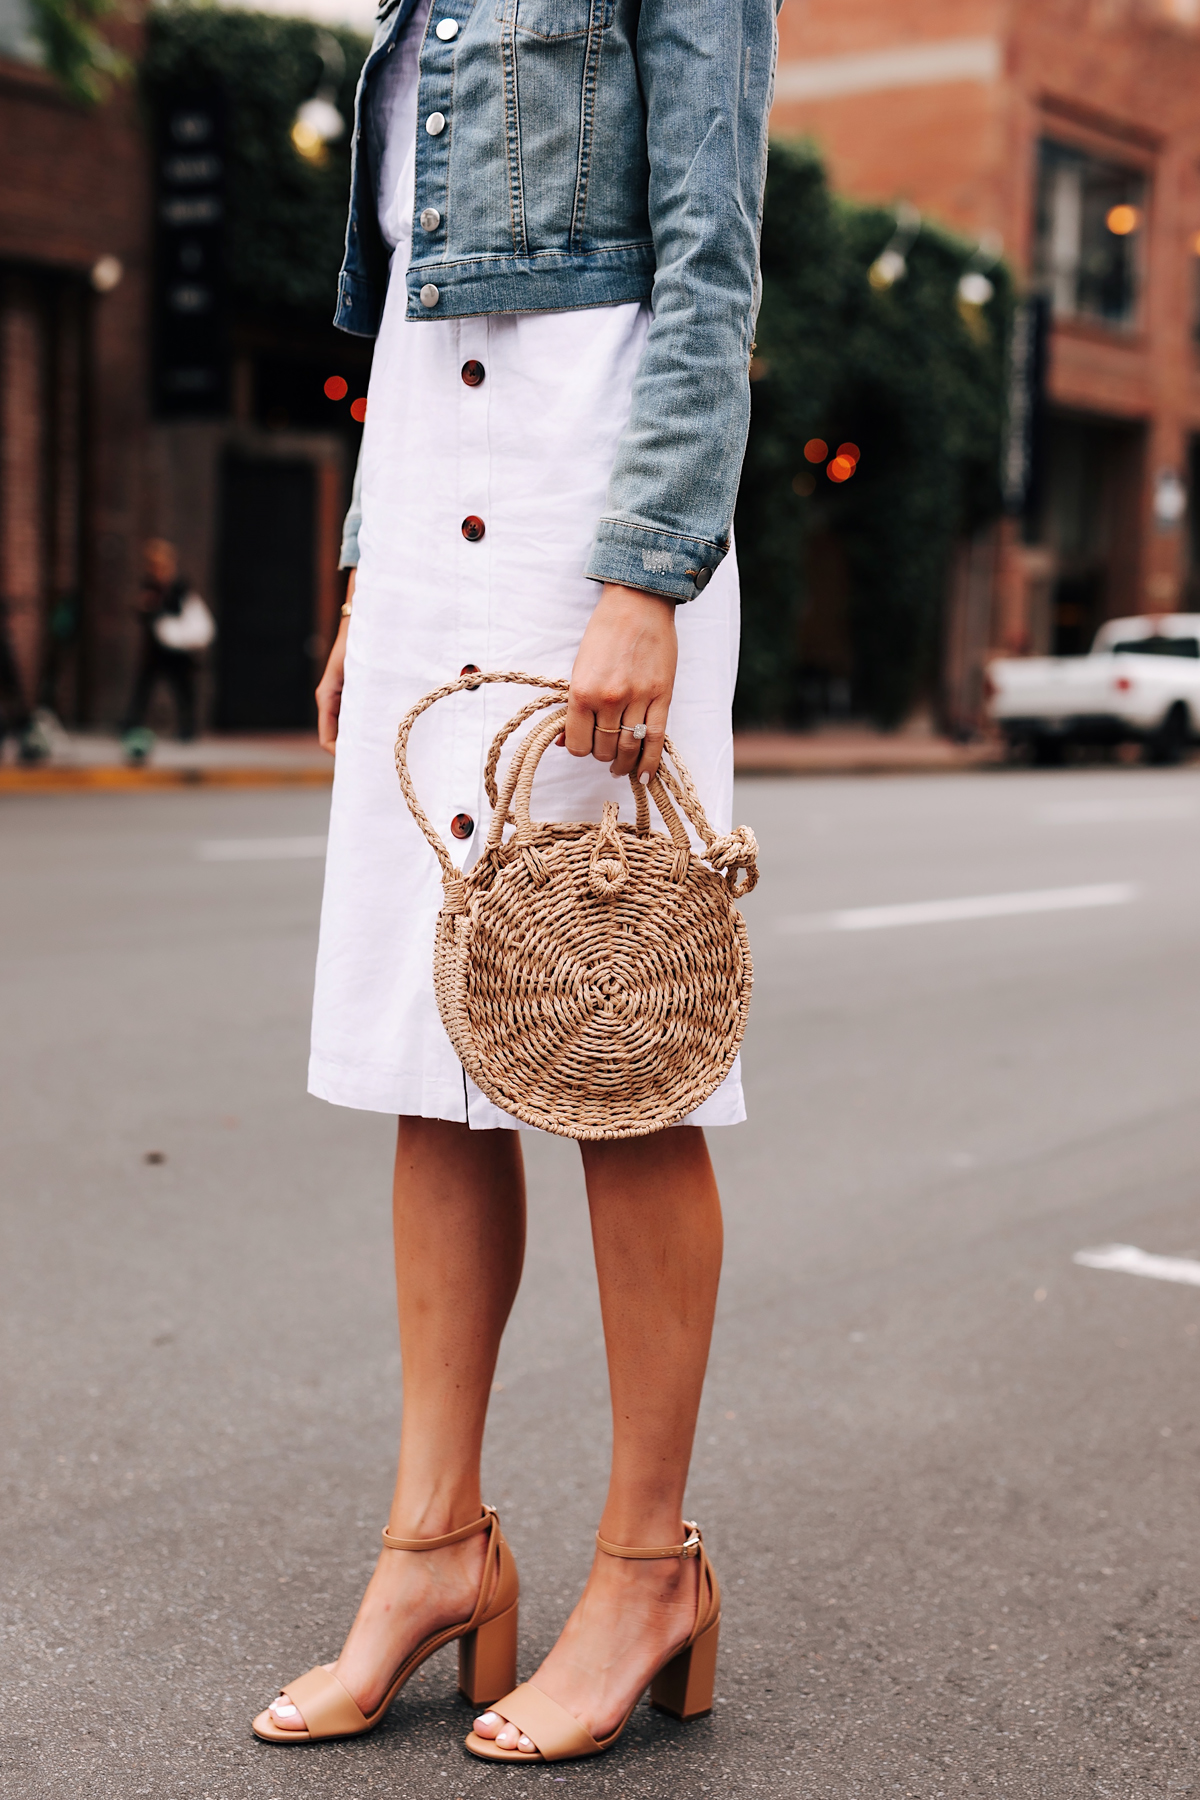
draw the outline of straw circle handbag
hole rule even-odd
[[[606,801],[599,823],[536,823],[529,812],[537,763],[564,726],[567,683],[516,673],[472,674],[426,695],[402,720],[396,744],[396,765],[405,800],[441,864],[444,893],[434,949],[434,986],[441,1019],[467,1074],[496,1106],[538,1129],[578,1140],[643,1136],[681,1122],[715,1091],[732,1067],[744,1032],[753,980],[745,923],[734,902],[757,883],[757,842],[748,827],[720,837],[712,831],[686,769],[668,738],[661,766],[648,788],[668,831],[652,831],[647,789],[632,779],[637,824],[619,824],[617,804]],[[489,682],[509,682],[546,691],[510,718],[491,746],[484,779],[493,815],[483,854],[467,874],[460,873],[417,800],[407,765],[408,738],[418,716],[443,697]],[[521,725],[545,708],[555,708],[517,744],[499,792],[495,776],[504,743]],[[702,857],[693,853],[681,810],[704,844]]]

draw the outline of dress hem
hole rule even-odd
[[[364,1079],[362,1074],[313,1055],[309,1062],[307,1091],[310,1095],[331,1104],[351,1109],[469,1124],[474,1129],[538,1130],[497,1107],[469,1083],[475,1103],[469,1107],[466,1078],[460,1071],[460,1083],[451,1091],[442,1083],[430,1083],[414,1077]],[[720,1088],[688,1118],[706,1128],[740,1124],[747,1118],[740,1081],[733,1091],[724,1094],[724,1105],[720,1105]],[[727,1112],[728,1116],[707,1118],[698,1116],[708,1110]]]

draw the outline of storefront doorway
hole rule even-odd
[[[221,729],[306,729],[315,723],[313,640],[316,618],[317,470],[311,459],[253,456],[229,451],[222,464],[219,575],[220,612],[217,715]]]
[[[1048,418],[1043,486],[1034,539],[1053,553],[1054,565],[1048,647],[1055,656],[1086,653],[1100,624],[1107,618],[1137,611],[1138,548],[1144,479],[1144,425],[1056,411]]]

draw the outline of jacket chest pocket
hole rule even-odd
[[[543,40],[584,37],[591,31],[607,29],[612,20],[616,0],[497,0],[496,19],[517,32]]]

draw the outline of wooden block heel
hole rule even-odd
[[[712,1710],[720,1618],[720,1589],[697,1525],[685,1521],[688,1536],[682,1544],[657,1547],[633,1547],[610,1544],[597,1534],[597,1545],[604,1554],[627,1559],[695,1558],[698,1563],[697,1604],[693,1629],[685,1644],[667,1661],[651,1681],[651,1702],[684,1721],[703,1716]],[[486,1697],[486,1704],[527,1738],[534,1749],[505,1749],[472,1730],[464,1743],[470,1753],[483,1760],[526,1763],[551,1762],[597,1755],[609,1749],[623,1735],[638,1699],[616,1728],[604,1738],[594,1740],[579,1720],[530,1682],[498,1698]],[[504,1623],[497,1617],[489,1630]],[[468,1692],[463,1674],[459,1684]]]
[[[474,1707],[487,1707],[516,1686],[517,1664],[518,1606],[515,1602],[510,1609],[470,1632],[459,1640],[459,1689]]]
[[[684,1721],[700,1717],[712,1711],[720,1620],[719,1616],[696,1640],[686,1647],[658,1673],[651,1684],[650,1695],[652,1704]]]

